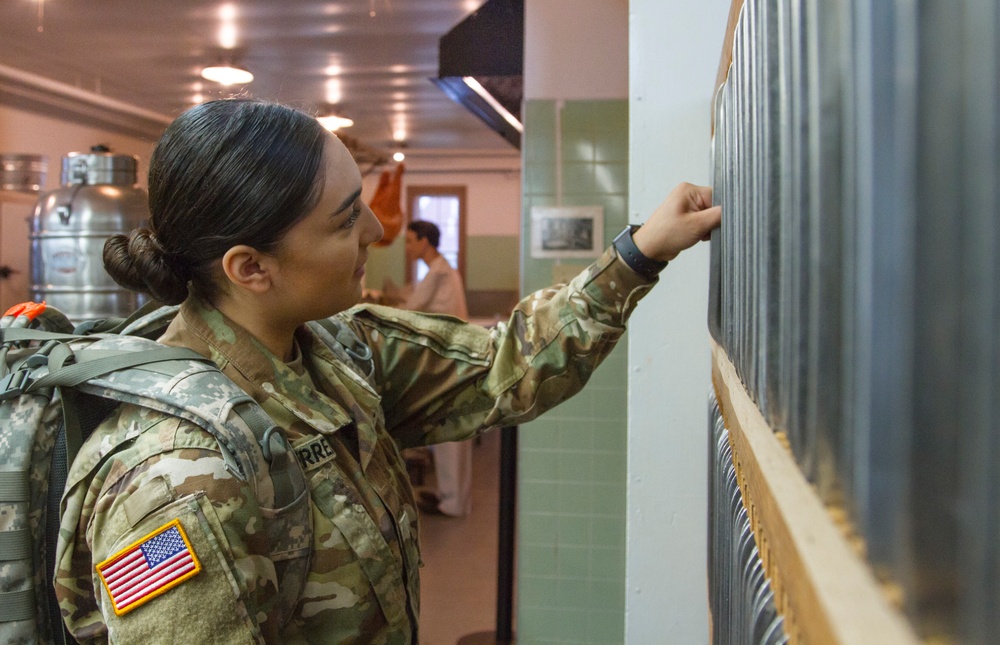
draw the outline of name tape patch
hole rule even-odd
[[[318,435],[303,443],[298,445],[293,448],[301,465],[304,470],[310,470],[319,466],[335,458],[334,450],[327,438],[321,435]]]
[[[179,521],[175,519],[128,547],[116,553],[95,567],[112,602],[116,615],[122,615],[175,587],[200,572],[202,568]]]

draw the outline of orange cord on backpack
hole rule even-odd
[[[26,302],[15,305],[9,309],[4,313],[4,317],[10,316],[14,317],[23,315],[32,321],[46,309],[46,301],[39,302],[41,303],[31,302]]]

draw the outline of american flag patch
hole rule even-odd
[[[179,521],[175,519],[132,545],[116,553],[95,567],[111,599],[116,615],[122,615],[176,586],[195,575],[201,570],[201,566]]]

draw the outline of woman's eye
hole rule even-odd
[[[343,228],[351,228],[356,222],[359,218],[362,211],[360,203],[356,203],[353,208],[349,217],[343,225]]]

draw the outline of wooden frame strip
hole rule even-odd
[[[733,50],[735,31],[739,16],[745,0],[733,0],[730,11],[723,43],[723,49],[721,53],[717,74],[716,82],[713,94],[726,82],[730,66],[733,58]]]
[[[832,645],[916,645],[920,642],[902,613],[891,605],[868,565],[850,545],[801,471],[788,449],[782,445],[746,391],[724,349],[712,341],[713,365],[712,380],[724,421],[728,429],[738,478],[765,570],[771,582],[778,611],[784,616],[786,633],[792,643]]]

